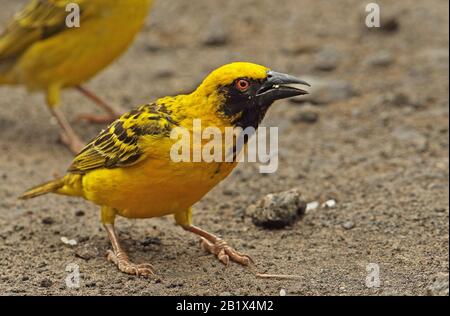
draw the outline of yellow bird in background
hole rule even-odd
[[[66,175],[62,178],[42,185],[28,191],[20,198],[27,199],[50,193],[80,197],[101,206],[101,220],[112,244],[112,251],[108,251],[108,259],[126,274],[147,275],[154,273],[150,264],[134,264],[121,247],[114,228],[115,216],[121,216],[127,218],[150,218],[173,214],[177,224],[186,230],[200,236],[204,249],[214,254],[226,265],[231,260],[247,266],[251,262],[249,257],[236,251],[220,238],[193,225],[191,207],[228,175],[237,164],[236,159],[213,162],[174,162],[170,153],[177,140],[170,136],[174,128],[182,128],[193,136],[195,119],[201,120],[202,131],[212,126],[224,131],[226,127],[257,128],[274,101],[295,96],[307,94],[304,90],[288,85],[297,84],[309,85],[307,83],[292,76],[275,72],[263,66],[250,63],[232,63],[213,71],[192,94],[161,98],[153,103],[141,106],[123,115],[95,138],[75,158]],[[191,147],[190,157],[197,149]],[[234,159],[237,150],[233,144]]]
[[[93,121],[103,121],[113,117],[110,122],[118,117],[113,109],[81,85],[107,66],[126,50],[143,25],[153,0],[32,0],[25,8],[14,16],[0,36],[0,84],[23,85],[31,91],[42,90],[46,92],[47,105],[63,130],[62,140],[75,154],[84,146],[58,107],[60,103],[60,93],[63,88],[74,87],[109,113],[107,117],[86,116],[86,119]],[[68,23],[70,13],[79,13],[79,27]]]

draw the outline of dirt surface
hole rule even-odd
[[[194,223],[225,238],[230,244],[252,256],[260,272],[297,274],[298,280],[268,280],[255,278],[251,271],[236,264],[226,268],[199,248],[197,238],[174,226],[172,217],[143,220],[118,219],[118,227],[123,244],[133,259],[152,263],[157,270],[157,278],[143,279],[124,275],[104,259],[109,243],[99,221],[98,207],[80,199],[50,196],[24,202],[15,198],[26,189],[63,173],[71,161],[71,154],[58,143],[58,129],[45,107],[42,93],[30,95],[21,87],[0,87],[0,293],[7,295],[278,295],[283,288],[288,295],[418,295],[448,293],[449,247],[449,194],[448,1],[379,1],[384,28],[370,31],[364,24],[366,2],[354,0],[337,1],[290,0],[192,1],[157,1],[146,26],[131,49],[117,62],[87,85],[111,103],[127,109],[159,97],[191,90],[211,69],[235,60],[258,62],[276,70],[308,78],[325,88],[308,103],[279,102],[269,112],[264,124],[279,127],[279,170],[272,175],[260,175],[256,164],[243,164],[226,180],[195,205]],[[323,202],[333,198],[337,203],[334,208],[319,207],[308,212],[302,220],[287,228],[270,231],[255,227],[246,211],[247,207],[268,193],[299,189],[305,200]],[[86,141],[103,128],[76,121],[77,114],[95,111],[91,103],[70,89],[63,94],[63,109]],[[79,265],[82,278],[80,289],[66,288],[66,266],[72,263]],[[0,0],[0,22],[4,22],[24,1]],[[380,288],[366,287],[367,267],[371,262],[380,268]],[[77,240],[78,246],[70,247],[60,241],[62,236]]]

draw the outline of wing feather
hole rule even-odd
[[[73,173],[85,173],[88,171],[103,168],[108,168],[127,167],[139,162],[147,156],[142,147],[142,139],[146,137],[151,137],[160,138],[169,137],[171,129],[177,124],[170,116],[165,109],[155,104],[148,104],[134,110],[125,114],[103,131],[86,146],[74,159],[69,171]]]

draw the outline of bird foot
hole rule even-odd
[[[225,241],[221,239],[217,239],[215,243],[210,242],[204,238],[201,238],[200,242],[203,249],[215,255],[223,264],[228,265],[231,258],[231,260],[240,264],[246,266],[253,262],[250,256],[241,253],[237,251],[228,245]]]
[[[120,117],[120,114],[108,114],[104,115],[88,114],[82,114],[77,117],[78,122],[79,121],[83,121],[94,124],[108,124],[113,122]]]
[[[66,132],[62,132],[60,135],[60,139],[63,144],[68,147],[71,152],[76,155],[77,154],[84,148],[84,143],[75,135],[70,135]]]
[[[128,257],[124,252],[114,253],[112,250],[108,250],[107,255],[107,260],[115,264],[121,272],[132,275],[141,276],[147,277],[151,275],[155,275],[153,266],[149,263],[137,264],[131,262]]]

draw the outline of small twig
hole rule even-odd
[[[276,274],[269,274],[259,273],[258,271],[254,271],[257,269],[255,265],[253,265],[248,267],[249,269],[255,277],[263,279],[271,279],[290,280],[296,280],[301,279],[301,276],[297,275]]]
[[[268,279],[277,279],[288,280],[301,279],[301,276],[297,275],[292,275],[274,274],[266,274],[256,273],[255,276],[259,278]]]

